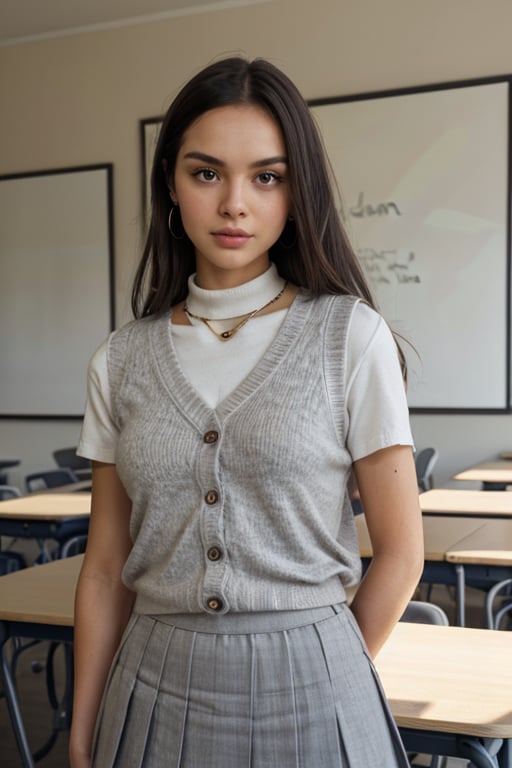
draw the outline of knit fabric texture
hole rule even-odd
[[[118,472],[132,502],[131,531],[133,546],[123,572],[124,583],[136,593],[135,612],[148,614],[245,612],[310,608],[344,601],[344,587],[359,581],[360,558],[352,511],[346,488],[352,460],[345,446],[344,403],[346,339],[356,298],[343,296],[314,297],[301,290],[290,308],[278,334],[259,363],[230,395],[213,410],[200,398],[182,372],[173,347],[169,315],[130,322],[111,337],[108,349],[108,366],[114,416],[120,432],[116,460]]]

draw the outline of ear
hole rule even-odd
[[[176,195],[174,190],[168,182],[168,186],[169,194],[174,205],[178,205]],[[164,174],[167,179],[168,171],[168,163],[167,159],[163,159],[162,162],[162,166],[164,173]]]

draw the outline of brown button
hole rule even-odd
[[[215,504],[218,500],[218,494],[216,490],[209,490],[205,496],[205,500],[207,504],[211,505]]]
[[[214,611],[218,611],[222,610],[223,606],[223,605],[222,601],[218,598],[210,598],[207,602],[207,607]]]
[[[213,444],[217,441],[219,436],[217,431],[213,430],[212,430],[205,432],[204,438],[203,438],[205,443],[209,444]]]
[[[219,548],[215,547],[211,547],[207,552],[207,556],[210,561],[216,561],[222,558],[222,552]]]

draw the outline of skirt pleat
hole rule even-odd
[[[218,618],[209,627],[208,617],[188,618],[180,624],[180,617],[136,616],[130,623],[112,668],[97,727],[93,768],[311,768],[316,765],[325,768],[407,768],[407,759],[377,676],[353,616],[345,605],[290,613],[305,619],[300,625],[263,631],[265,621],[261,614],[251,623],[251,616]]]

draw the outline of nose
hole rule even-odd
[[[247,216],[247,204],[245,199],[243,181],[233,180],[224,187],[224,193],[220,202],[220,212],[223,217],[228,218],[237,218]]]

